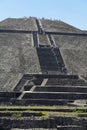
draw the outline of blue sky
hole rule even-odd
[[[63,21],[74,26],[83,30],[87,30],[87,0],[0,0],[0,21],[4,19],[10,17],[12,18],[17,17],[15,18],[22,17],[27,17],[32,16],[40,18],[44,17],[45,18],[62,20]]]

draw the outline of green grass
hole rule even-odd
[[[87,107],[76,107],[72,106],[74,107],[70,106],[39,106],[36,105],[32,106],[0,106],[0,114],[1,112],[3,116],[3,113],[9,113],[13,116],[10,117],[22,117],[23,115],[23,113],[31,113],[29,114],[33,115],[33,112],[36,117],[39,117],[37,116],[42,117],[57,116],[65,116],[70,117],[68,116],[73,117],[86,117],[87,113]],[[64,113],[65,108],[66,110]],[[63,111],[60,111],[61,110]],[[69,110],[71,111],[68,111]]]
[[[11,117],[17,118],[21,118],[22,117],[22,113],[20,112],[15,112],[11,114]]]
[[[84,105],[84,107],[70,106],[50,106],[40,105],[42,106],[37,105],[33,105],[31,106],[0,106],[0,109],[3,109],[1,108],[6,109],[17,109],[15,108],[20,109],[24,109],[35,108],[35,109],[39,108],[43,108],[50,109],[48,108],[53,109],[69,109],[67,108],[72,109],[77,109],[75,108],[79,109],[79,108],[83,109],[87,109],[87,105],[86,108]]]
[[[72,112],[75,112],[79,114],[80,113],[86,113],[86,109],[77,109],[79,108],[73,110],[75,111]]]

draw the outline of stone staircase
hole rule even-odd
[[[3,101],[7,102],[9,98],[12,103],[13,104],[22,105],[20,104],[29,105],[33,104],[42,105],[79,105],[87,105],[86,103],[87,101],[87,82],[85,82],[85,80],[79,78],[79,76],[71,75],[53,75],[37,74],[33,75],[24,75],[20,80],[18,84],[17,84],[12,92],[0,92],[0,101],[1,105]]]
[[[64,66],[65,67],[64,63],[58,48],[51,48],[45,47],[47,48],[42,47],[44,48],[36,48],[39,60],[41,69],[43,73],[46,73],[53,72],[51,73],[55,72],[60,74],[61,73],[65,73],[64,68],[65,70]]]
[[[66,75],[38,74],[27,74],[29,75],[24,75],[12,92],[0,92],[0,104],[6,105],[11,107],[16,106],[26,106],[22,108],[20,107],[15,107],[14,111],[19,112],[17,113],[22,113],[22,118],[21,118],[17,120],[20,125],[21,121],[25,128],[25,122],[22,122],[23,120],[23,118],[26,119],[26,124],[32,121],[32,129],[34,124],[34,127],[37,128],[43,129],[41,126],[42,123],[40,122],[44,122],[47,129],[66,130],[86,130],[87,128],[87,81],[86,83],[84,79],[80,78],[80,76],[76,75]],[[12,117],[13,113],[13,108],[8,108],[10,107],[6,108],[6,112],[4,112],[5,110],[1,108],[0,109],[0,114],[3,118],[4,119],[9,120],[9,122],[12,122],[9,118]],[[40,117],[40,120],[35,119],[38,118],[36,113],[38,113],[39,112],[44,113],[48,113],[48,119],[44,118],[44,121],[42,117]],[[16,121],[14,121],[17,128],[19,128],[18,124],[16,125]],[[31,119],[31,115],[33,115],[33,120]],[[20,89],[18,89],[18,86],[21,86]],[[28,118],[30,119],[27,120],[27,117]],[[35,123],[36,121],[39,123]],[[30,106],[30,108],[27,107]],[[13,121],[15,119],[14,117]],[[22,81],[23,78],[23,83]]]

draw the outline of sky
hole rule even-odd
[[[63,21],[71,25],[83,30],[87,30],[87,0],[0,0],[0,21],[1,21],[7,18],[20,18],[33,16],[32,17],[42,18],[55,19]]]

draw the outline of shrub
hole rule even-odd
[[[14,114],[13,112],[11,116],[15,118],[19,118],[22,117],[22,113],[18,112],[15,112]]]

